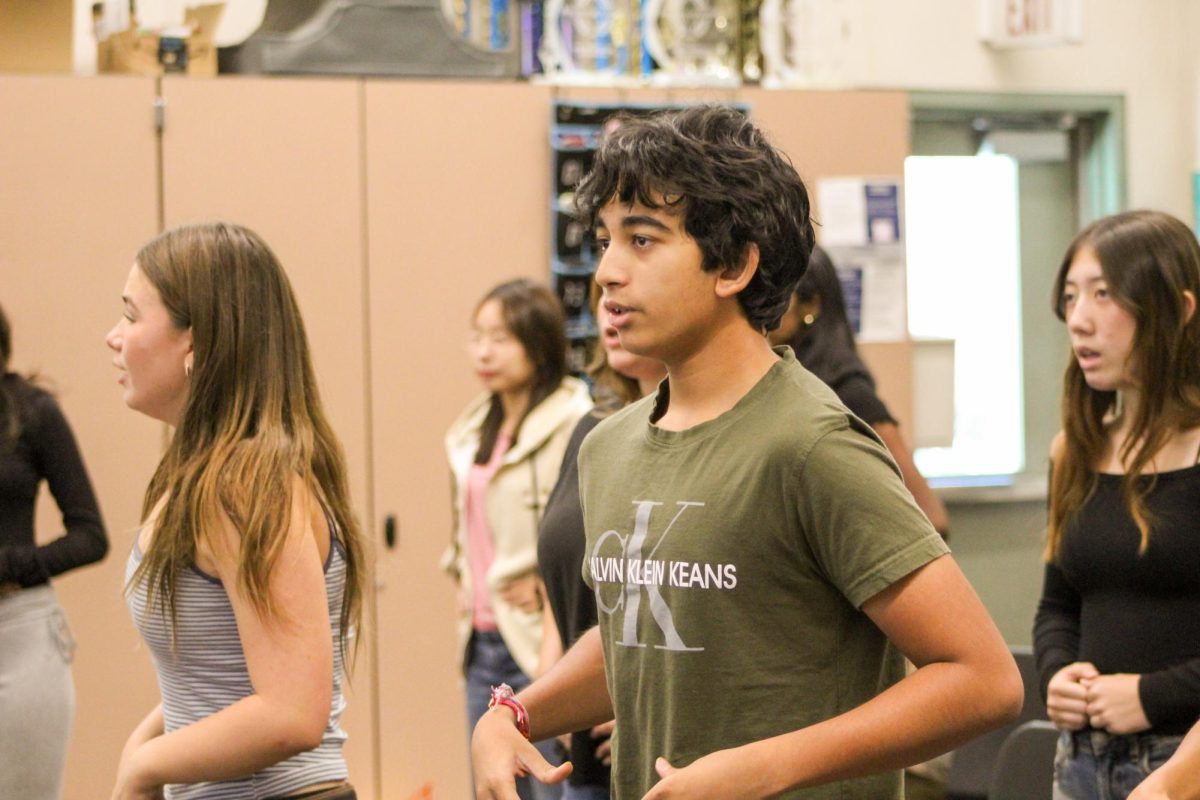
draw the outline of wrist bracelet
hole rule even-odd
[[[518,731],[528,740],[530,735],[529,715],[522,703],[518,700],[512,688],[507,683],[502,683],[498,686],[493,686],[488,708],[492,709],[498,706],[504,706],[510,708],[515,713],[515,724]]]

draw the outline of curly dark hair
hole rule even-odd
[[[667,210],[682,217],[684,231],[697,243],[703,256],[702,267],[705,272],[742,264],[751,243],[759,249],[759,269],[738,300],[752,326],[765,332],[776,328],[789,303],[790,296],[805,271],[814,243],[808,191],[788,157],[773,147],[762,132],[739,110],[719,105],[702,105],[689,108],[635,115],[623,113],[614,118],[616,126],[601,144],[592,168],[578,186],[575,196],[577,210],[587,226],[595,227],[600,209],[611,201]]]

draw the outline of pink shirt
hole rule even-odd
[[[487,583],[487,575],[495,556],[494,538],[486,514],[486,494],[487,486],[500,467],[503,458],[511,443],[511,436],[502,432],[497,438],[489,461],[485,464],[472,464],[468,475],[466,504],[467,540],[467,558],[471,573],[473,592],[473,626],[476,631],[496,631],[497,627]]]

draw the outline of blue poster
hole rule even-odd
[[[864,186],[866,202],[867,241],[873,244],[886,244],[900,241],[899,186],[895,183],[875,183],[867,182]]]
[[[861,266],[852,264],[844,267],[839,265],[836,270],[843,292],[846,307],[847,317],[856,336],[861,333],[863,290],[863,270]]]

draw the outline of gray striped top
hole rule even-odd
[[[177,618],[176,641],[172,648],[172,622],[165,612],[146,613],[146,587],[142,581],[128,593],[128,604],[135,623],[152,654],[161,691],[165,732],[169,733],[204,718],[253,693],[233,610],[222,582],[192,566],[180,575],[176,587]],[[340,617],[346,577],[346,565],[342,548],[335,535],[324,570],[334,660],[331,710],[322,743],[318,747],[285,760],[252,775],[237,780],[165,786],[167,800],[254,800],[287,794],[321,782],[345,780],[348,773],[341,751],[346,735],[338,725],[345,706],[342,686],[344,667],[340,636]],[[127,585],[142,557],[136,538],[126,569]]]

